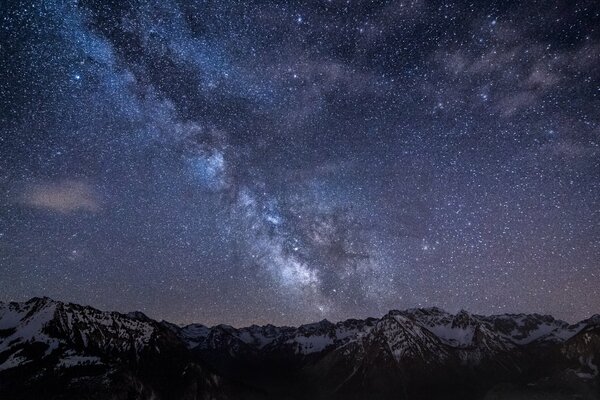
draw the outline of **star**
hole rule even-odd
[[[42,295],[122,311],[144,306],[151,317],[182,323],[249,325],[258,321],[284,325],[385,314],[389,310],[429,305],[484,314],[503,312],[537,312],[571,320],[586,318],[600,309],[599,233],[600,193],[598,90],[599,4],[559,1],[551,6],[535,2],[427,5],[420,2],[260,2],[252,5],[227,1],[217,7],[166,0],[158,6],[147,2],[35,2],[6,2],[0,28],[7,38],[0,76],[0,241],[0,301]]]

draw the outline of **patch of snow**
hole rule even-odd
[[[193,348],[204,342],[210,334],[210,328],[200,324],[193,324],[185,326],[181,330],[181,336],[185,343],[188,348]]]
[[[64,357],[59,361],[57,365],[58,367],[67,368],[82,365],[90,365],[101,364],[101,361],[99,357],[92,356],[71,355]]]
[[[586,379],[591,379],[595,378],[596,374],[587,373],[581,372],[576,372],[576,375],[581,378]]]
[[[37,306],[37,302],[33,305],[25,303],[24,307],[18,304],[10,304],[5,308],[0,316],[0,325],[1,329],[15,329],[14,333],[0,341],[0,352],[5,350],[16,344],[28,341],[33,341],[42,342],[48,344],[51,350],[57,347],[58,344],[55,339],[49,337],[43,332],[43,328],[53,319],[56,308],[56,303],[50,302],[42,305],[36,312],[29,316],[28,313],[32,307]]]
[[[452,327],[448,325],[439,325],[435,326],[427,326],[426,328],[436,336],[449,344],[460,346],[464,346],[468,345],[472,343],[475,329],[471,326],[464,328]]]
[[[246,329],[242,329],[237,337],[242,341],[247,344],[254,345],[260,349],[271,343],[276,337],[269,337],[265,336],[262,332],[251,332]]]
[[[534,329],[529,332],[525,337],[517,339],[518,332],[512,332],[511,338],[515,343],[520,344],[527,344],[532,342],[557,330],[556,326],[545,323],[539,325]]]
[[[304,336],[297,336],[289,340],[285,343],[294,343],[298,345],[297,352],[304,354],[309,354],[322,351],[327,347],[335,343],[334,342],[333,338],[328,336],[312,336],[308,337]]]
[[[10,356],[8,358],[5,362],[0,365],[0,371],[6,370],[12,368],[31,362],[30,360],[23,356],[18,355],[22,351],[18,351],[16,352]]]

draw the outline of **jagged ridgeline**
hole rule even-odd
[[[600,315],[572,325],[549,316],[536,314],[474,315],[463,311],[453,315],[436,308],[391,311],[381,318],[352,319],[336,323],[325,321],[298,327],[254,326],[238,329],[225,325],[211,327],[195,324],[183,327],[153,320],[140,313],[121,314],[43,298],[36,298],[24,303],[0,303],[0,399],[373,399],[600,399]]]

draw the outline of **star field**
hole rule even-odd
[[[427,306],[481,313],[542,312],[573,321],[600,311],[600,5],[596,1],[554,2],[337,1],[277,2],[251,1],[50,1],[5,1],[0,17],[0,300],[23,300],[38,294],[120,311],[140,310],[155,318],[176,322],[229,323],[238,326],[256,323],[295,324],[318,320],[383,315],[388,309]]]

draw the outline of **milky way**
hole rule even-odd
[[[49,1],[4,1],[0,18],[0,300],[22,300],[38,294],[120,311],[139,310],[174,322],[299,324],[308,321],[380,315],[390,309],[426,306],[483,313],[542,312],[575,321],[600,310],[600,5],[595,1],[529,2],[349,1],[266,2],[144,1]]]

